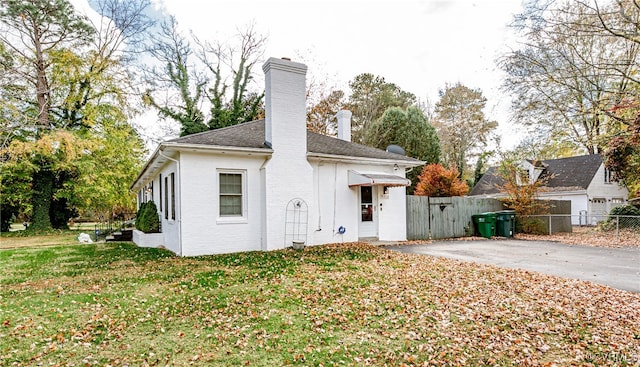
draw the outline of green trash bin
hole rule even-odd
[[[472,218],[476,228],[476,234],[486,238],[490,238],[496,234],[496,213],[490,212],[472,215]]]
[[[510,238],[515,234],[515,211],[511,210],[505,210],[494,213],[496,214],[496,235],[499,236]]]

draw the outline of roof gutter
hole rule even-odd
[[[218,152],[224,154],[228,152],[247,153],[253,153],[267,155],[273,153],[273,149],[269,148],[241,147],[228,146],[212,145],[194,144],[174,143],[168,142],[170,143],[161,143],[164,148],[160,150],[170,149],[185,150],[207,152]]]
[[[134,191],[136,187],[139,180],[143,177],[145,173],[148,169],[152,162],[156,160],[163,145],[163,143],[161,143],[154,151],[150,158],[147,161],[129,188],[130,191]]]
[[[336,155],[321,153],[316,153],[311,152],[307,153],[307,159],[316,159],[326,161],[335,162],[358,163],[366,162],[368,163],[389,165],[396,164],[400,166],[413,167],[420,166],[426,164],[426,162],[417,160],[390,159],[372,158],[349,156]]]
[[[131,192],[137,187],[138,182],[150,168],[154,161],[158,159],[160,156],[168,159],[172,159],[162,152],[169,150],[173,150],[177,151],[182,150],[188,150],[194,152],[214,153],[225,154],[240,154],[271,155],[274,149],[266,148],[236,147],[222,146],[212,146],[197,144],[188,144],[164,142],[157,147],[129,188]]]

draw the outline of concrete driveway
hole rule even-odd
[[[513,268],[529,270],[564,277],[586,280],[633,292],[640,293],[640,249],[634,248],[619,248],[615,249],[567,245],[544,241],[498,240],[459,241],[450,240],[434,242],[424,245],[413,245],[385,246],[390,250],[443,257]]]

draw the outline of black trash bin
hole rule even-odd
[[[515,233],[515,210],[503,210],[505,211],[496,212],[496,235],[509,238],[513,237]]]

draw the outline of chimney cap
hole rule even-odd
[[[289,57],[281,57],[282,60],[291,61],[291,58]]]

